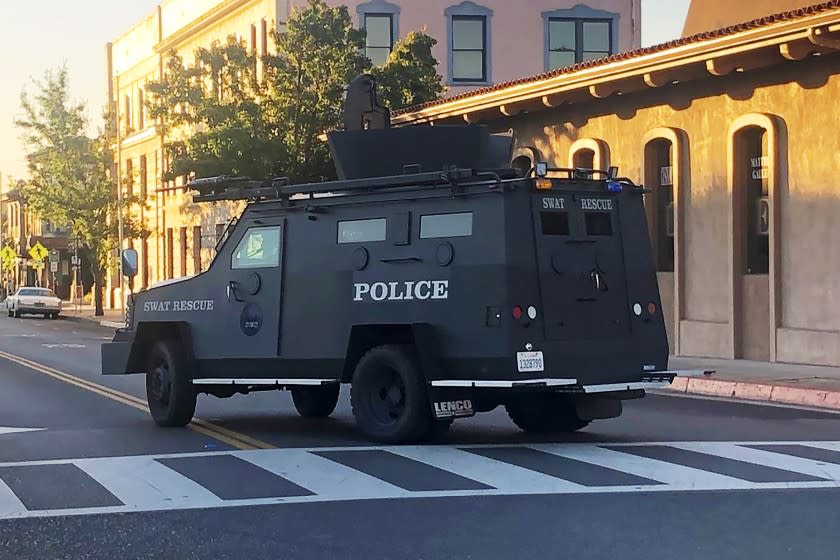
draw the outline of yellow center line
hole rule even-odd
[[[0,357],[44,374],[64,382],[97,394],[139,410],[148,413],[149,409],[145,401],[132,395],[116,390],[53,368],[40,363],[5,352],[0,350]],[[236,448],[244,450],[263,449],[272,449],[276,447],[260,440],[220,426],[199,418],[193,418],[191,423],[186,426],[196,432],[211,437]]]

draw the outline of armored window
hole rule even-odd
[[[387,220],[384,218],[372,219],[348,221],[343,221],[338,223],[338,237],[337,242],[340,244],[366,242],[385,241],[387,234]]]
[[[609,19],[580,19],[551,17],[547,21],[547,66],[549,70],[603,57],[608,56],[614,52],[612,36],[613,32],[613,21]]]
[[[585,212],[585,222],[587,234],[589,236],[612,236],[612,218],[610,212]]]
[[[232,269],[274,267],[279,265],[280,237],[280,228],[276,226],[269,227],[258,227],[249,229],[236,247],[232,259]]]
[[[421,216],[420,229],[420,238],[459,237],[468,236],[472,235],[472,212],[462,213],[427,215]]]
[[[365,54],[370,59],[374,66],[380,65],[385,63],[392,49],[394,41],[394,32],[393,18],[391,14],[366,13],[364,17],[364,23],[366,34]]]
[[[457,82],[483,82],[487,80],[487,73],[486,16],[453,16],[451,21],[452,49],[452,81]]]
[[[570,230],[569,217],[567,212],[541,212],[541,222],[542,234],[548,236],[566,236],[570,235]]]

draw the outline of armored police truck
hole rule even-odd
[[[366,76],[351,86],[346,102],[345,129],[327,135],[338,177],[335,181],[291,185],[284,177],[260,181],[227,176],[192,181],[196,202],[247,200],[247,208],[225,233],[207,270],[193,277],[171,281],[131,296],[125,324],[102,349],[103,374],[145,373],[148,404],[154,421],[161,426],[183,426],[191,421],[200,392],[219,397],[265,390],[290,390],[296,410],[305,417],[326,417],[335,410],[341,384],[349,384],[352,410],[359,429],[371,440],[392,443],[420,440],[446,430],[454,420],[503,406],[516,426],[531,433],[576,431],[594,420],[619,417],[624,400],[643,397],[646,389],[667,386],[679,372],[667,370],[669,351],[643,204],[643,189],[611,170],[551,169],[541,162],[525,172],[511,167],[513,134],[491,134],[483,125],[390,127],[388,111],[378,106],[372,81]]]

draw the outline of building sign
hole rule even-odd
[[[769,235],[770,215],[769,197],[760,197],[757,199],[756,218],[756,234],[764,236]]]
[[[751,178],[754,180],[764,180],[769,177],[769,173],[768,169],[769,159],[767,156],[761,156],[759,157],[754,157],[750,158]]]
[[[660,186],[673,186],[672,173],[672,166],[664,166],[660,168]]]

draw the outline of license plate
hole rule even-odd
[[[544,363],[543,354],[540,350],[535,352],[517,352],[518,372],[527,372],[544,371]]]
[[[43,307],[45,304],[41,302],[37,302],[33,305],[35,305],[35,307]]]

